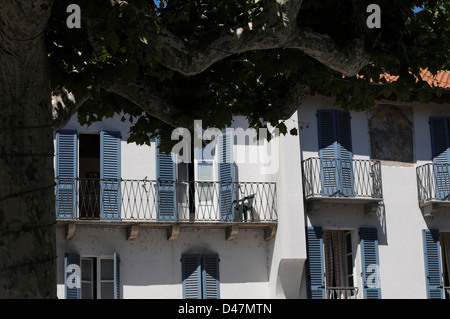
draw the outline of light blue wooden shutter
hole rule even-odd
[[[336,113],[332,110],[318,110],[317,113],[318,126],[319,148],[321,175],[322,195],[331,196],[338,194],[338,182],[337,159],[338,150],[336,122],[335,117]]]
[[[340,174],[339,179],[340,186],[340,190],[343,196],[350,197],[354,197],[353,168],[353,158],[351,137],[350,114],[347,112],[340,111],[336,111],[337,142],[338,142],[337,150],[338,150],[339,167],[338,172]]]
[[[348,112],[333,110],[317,110],[318,123],[319,151],[321,167],[321,172],[322,194],[328,196],[337,196],[354,197],[352,149],[350,121],[350,116]]]
[[[450,172],[449,168],[450,158],[450,151],[449,127],[448,118],[442,117],[430,117],[430,124],[433,163],[435,178],[435,183],[436,199],[447,200],[450,193],[450,180],[449,176]]]
[[[120,258],[119,254],[115,253],[114,254],[114,299],[120,299]]]
[[[182,254],[182,279],[183,295],[183,299],[202,299],[201,259],[201,256],[198,254]]]
[[[56,196],[56,206],[57,218],[62,219],[76,219],[77,185],[77,131],[60,131],[56,133],[56,175],[57,179]]]
[[[381,299],[381,292],[379,268],[378,245],[377,232],[377,228],[360,228],[360,238],[362,261],[362,273],[363,281],[364,299]]]
[[[234,219],[235,183],[235,178],[233,154],[233,147],[234,141],[232,132],[227,132],[220,135],[218,144],[219,150],[218,154],[219,156],[218,170],[219,186],[219,203],[220,217],[222,221],[233,221]]]
[[[121,209],[121,192],[120,188],[121,170],[121,164],[120,160],[121,150],[120,144],[121,144],[120,132],[110,132],[102,131],[100,141],[100,160],[101,196],[102,194],[101,203],[101,219],[117,220],[121,218],[120,207]]]
[[[157,179],[158,181],[157,202],[158,220],[163,221],[176,221],[177,217],[176,188],[176,164],[172,157],[172,153],[167,154],[163,152],[159,151],[159,139],[157,139]]]
[[[323,233],[321,227],[308,227],[306,235],[307,235],[307,274],[309,283],[308,290],[309,298],[314,299],[325,299],[325,278],[324,274],[323,251]]]
[[[424,257],[427,289],[427,298],[432,299],[443,299],[443,286],[441,268],[440,245],[439,230],[435,229],[424,229],[423,233]]]
[[[64,261],[64,267],[65,275],[64,273],[65,295],[65,299],[81,299],[81,278],[80,259],[80,255],[71,253],[66,253]]]
[[[203,299],[220,299],[220,291],[219,286],[220,288],[219,273],[219,259],[217,254],[205,254],[202,258],[202,295]]]

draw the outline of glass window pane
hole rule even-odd
[[[198,165],[198,180],[203,181],[212,181],[213,179],[213,164],[210,162],[199,162]]]
[[[81,280],[84,281],[92,281],[92,260],[90,259],[82,259],[81,262]]]
[[[101,298],[104,299],[113,299],[114,297],[114,284],[111,282],[105,282],[101,283]]]
[[[114,263],[113,259],[101,259],[101,280],[113,280],[114,278]]]
[[[81,286],[81,293],[82,299],[91,299],[93,298],[92,293],[92,284],[90,283],[82,283]]]

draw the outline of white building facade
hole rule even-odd
[[[127,143],[129,127],[116,118],[96,123],[89,127],[80,127],[75,117],[64,129],[55,133],[56,202],[57,208],[58,298],[269,298],[298,296],[302,270],[306,255],[305,246],[297,245],[304,240],[304,225],[298,228],[298,223],[304,223],[303,214],[297,214],[283,224],[279,219],[279,209],[293,211],[302,205],[301,180],[291,185],[288,171],[281,174],[278,167],[287,164],[300,171],[300,153],[296,152],[297,159],[287,156],[279,156],[279,148],[299,149],[298,137],[279,139],[274,135],[270,143],[254,143],[254,131],[247,130],[243,118],[236,118],[235,125],[223,133],[217,132],[216,147],[202,151],[192,149],[191,163],[175,163],[170,155],[158,151],[158,140],[152,140],[150,147]],[[177,160],[187,153],[183,148]],[[292,282],[293,273],[297,282]]]
[[[450,229],[450,210],[446,205],[450,191],[450,172],[447,168],[450,154],[449,104],[431,102],[427,104],[380,101],[372,109],[362,112],[344,112],[333,105],[333,99],[319,94],[308,98],[286,124],[289,130],[295,127],[300,134],[275,137],[268,143],[255,143],[244,118],[237,117],[227,132],[217,132],[216,147],[201,151],[192,149],[189,163],[174,163],[173,158],[158,151],[158,140],[142,146],[127,142],[129,126],[117,118],[105,120],[88,127],[79,125],[75,116],[64,129],[55,133],[58,277],[58,298],[144,298],[148,299],[215,298],[227,299],[312,298],[445,298],[448,282],[447,233]],[[186,147],[177,157],[187,156]]]

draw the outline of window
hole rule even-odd
[[[234,206],[236,187],[235,188],[236,177],[233,159],[233,140],[231,131],[220,135],[213,152],[207,152],[203,149],[194,148],[192,155],[192,165],[175,164],[172,155],[179,156],[174,153],[167,154],[161,151],[157,150],[157,170],[156,174],[158,181],[157,200],[158,220],[167,221],[175,221],[180,218],[184,218],[204,220],[234,220]],[[186,178],[195,178],[196,180],[185,184],[184,191],[181,186],[178,189],[182,195],[177,194],[177,185]],[[194,185],[188,189],[187,184]],[[193,203],[186,202],[193,199]],[[157,144],[159,148],[159,138]]]
[[[101,219],[120,219],[120,179],[121,175],[120,150],[121,138],[119,132],[110,132],[102,131],[98,134],[80,134],[76,131],[61,130],[56,133],[56,176],[57,180],[56,195],[57,207],[57,219],[74,219],[78,218]]]
[[[198,254],[182,254],[182,276],[183,298],[186,299],[220,299],[219,270],[219,259],[217,254],[206,254],[202,255]]]
[[[114,299],[114,261],[113,257],[81,257],[81,299]]]
[[[199,181],[198,186],[198,190],[199,194],[198,197],[200,202],[199,205],[206,204],[212,205],[210,204],[214,199],[214,185],[213,180],[214,182],[213,161],[203,161],[197,163],[197,168],[198,176],[197,180]]]
[[[354,286],[354,275],[353,277],[354,267],[351,231],[331,230],[325,230],[323,234],[325,257],[326,285],[327,289],[327,299],[343,299],[356,298],[357,290]]]
[[[443,299],[441,298],[450,299],[450,232],[440,232],[439,229],[424,229],[423,232],[424,256],[427,296],[428,299]]]
[[[65,270],[66,268],[65,281],[66,299],[118,299],[120,295],[120,288],[119,284],[120,274],[119,268],[120,260],[118,253],[111,256],[81,256],[77,254],[66,254],[65,259]]]
[[[381,284],[379,276],[378,240],[376,228],[362,227],[359,229],[361,257],[362,281],[362,292],[356,295],[354,272],[355,259],[353,245],[356,240],[356,231],[339,231],[323,230],[321,226],[308,227],[306,232],[307,238],[307,265],[308,297],[312,299],[337,298],[356,298],[356,296],[360,296],[366,299],[381,299]]]

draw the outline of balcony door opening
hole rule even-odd
[[[357,289],[354,285],[354,257],[352,243],[352,232],[348,230],[324,230],[323,238],[324,243],[326,283],[327,299],[356,299],[357,293]]]
[[[193,159],[193,152],[191,151],[187,153],[191,154],[190,155],[189,161],[181,161],[175,165],[176,192],[176,196],[177,210],[178,218],[182,220],[188,220],[193,221],[195,209],[195,204],[193,199],[195,198],[195,186],[192,180],[192,176],[194,176]],[[174,154],[178,157],[177,160],[184,158],[184,148],[181,148],[178,154]]]
[[[96,133],[92,134],[79,134],[79,206],[80,218],[85,219],[99,219],[100,211],[100,134]]]

